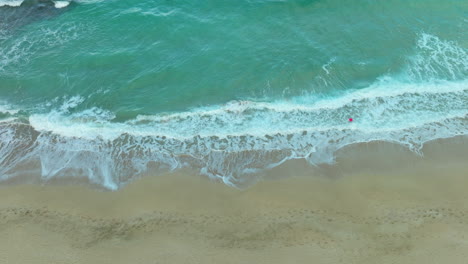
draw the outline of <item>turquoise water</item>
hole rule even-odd
[[[468,128],[468,1],[402,0],[375,1],[365,0],[342,1],[270,0],[173,1],[95,0],[69,2],[0,0],[0,178],[5,180],[23,174],[36,175],[44,180],[68,176],[85,177],[112,190],[151,169],[155,173],[187,167],[235,186],[262,170],[276,166],[287,160],[306,158],[311,164],[333,163],[335,151],[349,144],[381,140],[400,143],[419,153],[423,144],[429,140],[467,134]]]

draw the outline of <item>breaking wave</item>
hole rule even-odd
[[[46,3],[53,3],[56,9],[57,8],[63,8],[68,6],[71,2],[72,1],[55,1],[27,0],[0,0],[0,7],[6,6],[13,7],[19,7],[24,4],[38,4],[38,5]]]
[[[305,159],[312,164],[333,163],[335,154],[339,149],[352,144],[375,141],[384,141],[402,144],[420,155],[423,144],[431,140],[466,135],[468,131],[468,104],[467,55],[465,50],[454,43],[443,41],[434,36],[422,34],[417,42],[416,55],[410,59],[408,69],[397,77],[383,76],[369,87],[327,97],[310,95],[272,102],[233,101],[226,104],[194,109],[185,112],[142,115],[130,120],[117,122],[113,112],[99,107],[77,110],[88,99],[80,96],[57,99],[63,102],[51,111],[25,113],[5,104],[0,105],[0,117],[4,119],[0,124],[0,178],[4,180],[14,177],[29,163],[46,180],[56,177],[84,177],[109,189],[116,189],[149,170],[159,172],[187,167],[193,168],[210,177],[220,179],[228,185],[238,186],[249,180],[250,175],[275,166],[292,159]]]

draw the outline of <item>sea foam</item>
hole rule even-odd
[[[310,103],[304,104],[305,98],[300,98],[301,103],[287,102],[266,102],[234,101],[225,105],[196,109],[188,112],[143,116],[121,123],[113,122],[114,113],[97,107],[81,111],[70,111],[85,99],[74,97],[55,110],[42,114],[34,114],[29,117],[29,125],[38,135],[29,154],[40,160],[43,179],[61,176],[77,175],[86,176],[91,180],[113,190],[147,170],[149,165],[163,171],[186,167],[194,168],[211,177],[223,180],[226,184],[237,186],[248,180],[249,174],[273,167],[291,159],[307,159],[311,164],[333,163],[336,151],[350,144],[375,141],[385,141],[399,143],[420,154],[423,143],[435,139],[466,135],[468,122],[468,82],[441,81],[436,83],[406,84],[385,79],[369,88],[352,92],[336,98],[309,98]],[[355,122],[347,121],[351,116]],[[28,141],[23,139],[21,145]]]
[[[0,7],[4,6],[15,7],[19,7],[26,1],[24,0],[0,0]],[[62,8],[67,7],[70,3],[72,1],[51,1],[54,2],[54,6],[57,8]]]
[[[57,8],[62,8],[66,7],[71,3],[68,1],[54,1],[56,9]]]
[[[23,0],[0,0],[0,7],[5,6],[16,7],[20,6],[23,2]]]
[[[304,159],[312,164],[333,163],[337,151],[352,144],[376,141],[382,141],[398,143],[421,155],[424,143],[437,139],[468,135],[468,80],[466,51],[454,42],[448,42],[427,34],[421,34],[416,42],[414,56],[408,59],[408,64],[402,73],[381,77],[368,87],[326,96],[309,95],[274,101],[232,101],[222,105],[215,105],[193,109],[183,112],[140,115],[133,119],[120,122],[115,121],[116,113],[98,106],[81,110],[89,97],[76,96],[68,98],[57,98],[63,104],[51,110],[33,112],[25,122],[20,119],[0,123],[0,174],[3,180],[13,177],[21,165],[28,163],[39,163],[42,179],[46,180],[56,177],[87,177],[90,181],[115,190],[150,169],[159,172],[189,167],[232,186],[239,186],[249,180],[252,174],[274,167],[293,159]]]

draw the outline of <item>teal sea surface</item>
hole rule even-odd
[[[0,0],[0,181],[22,176],[35,177],[45,181],[62,177],[81,177],[110,189],[116,189],[149,171],[155,174],[183,168],[190,168],[234,186],[239,186],[255,174],[293,159],[305,159],[313,165],[334,162],[336,151],[348,145],[373,141],[386,141],[401,144],[420,155],[424,143],[435,139],[466,135],[468,131],[468,1],[458,0],[219,0],[196,1],[174,0],[94,0],[60,1],[38,0]]]

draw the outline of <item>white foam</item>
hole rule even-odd
[[[217,177],[234,186],[246,179],[245,174],[278,165],[289,159],[305,158],[313,164],[332,163],[337,150],[350,144],[380,140],[399,143],[418,153],[426,141],[468,134],[468,81],[455,82],[443,81],[432,83],[408,84],[386,79],[366,89],[355,91],[337,98],[298,98],[301,103],[287,102],[260,102],[240,101],[181,113],[141,116],[123,123],[112,122],[114,116],[111,112],[98,108],[76,111],[83,98],[73,97],[56,110],[48,113],[30,115],[31,127],[45,135],[40,138],[41,153],[47,153],[47,157],[41,159],[44,177],[52,177],[67,170],[86,171],[93,180],[112,188],[117,188],[128,175],[143,173],[151,161],[168,170],[188,166],[198,169],[211,177]],[[348,117],[353,117],[355,122],[348,122]]]
[[[438,80],[442,79],[455,80],[461,78],[465,78],[468,73],[468,51],[453,41],[442,40],[438,37],[427,33],[421,33],[416,42],[416,47],[417,51],[415,55],[409,58],[408,66],[405,72],[408,76],[415,80],[422,80],[426,81],[431,80]]]
[[[21,6],[21,4],[25,1],[23,0],[0,0],[0,7],[4,6],[17,7]],[[72,1],[53,1],[54,3],[55,8],[64,8],[68,6],[71,2]]]
[[[384,76],[367,88],[353,91],[331,97],[303,96],[287,101],[266,102],[234,101],[226,104],[199,108],[184,112],[140,116],[125,122],[114,122],[115,115],[110,111],[96,107],[81,110],[87,98],[77,96],[66,99],[57,98],[54,104],[62,99],[62,105],[49,112],[32,114],[29,118],[30,133],[19,133],[19,139],[14,132],[18,125],[0,123],[13,132],[0,134],[0,144],[5,144],[0,154],[5,157],[0,163],[5,168],[1,173],[7,175],[13,166],[5,161],[23,162],[26,158],[40,160],[42,177],[46,179],[73,175],[85,177],[110,189],[116,189],[152,166],[162,170],[171,170],[183,167],[192,167],[211,177],[218,178],[231,185],[235,186],[248,178],[251,173],[276,166],[290,159],[305,159],[314,164],[333,162],[336,151],[351,144],[374,141],[385,141],[399,143],[420,154],[423,143],[436,139],[468,134],[468,79],[463,67],[457,72],[455,66],[463,66],[466,58],[457,58],[466,52],[454,43],[423,35],[418,45],[416,55],[411,59],[405,74],[397,76]],[[425,61],[433,65],[427,69],[427,80],[421,77],[424,69],[419,58],[428,48],[433,48]],[[16,154],[18,149],[27,149],[27,154]],[[354,122],[348,122],[348,118],[353,118]],[[331,64],[324,69],[331,70]]]
[[[63,8],[67,7],[70,3],[69,1],[54,1],[54,5],[55,4],[54,6],[57,8]]]
[[[0,7],[7,6],[14,7],[18,7],[22,4],[24,0],[0,0]]]
[[[13,115],[17,114],[20,110],[16,109],[13,107],[12,106],[0,101],[0,114],[2,113],[6,114]]]
[[[197,109],[187,112],[146,116],[140,116],[124,123],[114,123],[110,121],[113,115],[107,111],[95,108],[69,115],[68,111],[84,101],[82,97],[74,97],[64,103],[58,110],[45,114],[35,114],[30,117],[30,122],[38,131],[49,131],[66,137],[79,137],[91,139],[101,137],[110,141],[125,133],[136,136],[163,136],[181,139],[197,136],[209,137],[214,136],[219,137],[274,134],[316,129],[345,129],[352,125],[372,131],[387,129],[405,129],[409,124],[414,125],[432,122],[452,113],[459,113],[462,117],[465,112],[468,87],[468,81],[412,84],[385,81],[362,90],[358,90],[337,98],[300,98],[301,103],[281,102],[268,103],[243,101],[229,103],[225,105]],[[346,123],[350,116],[356,120],[351,124]]]

